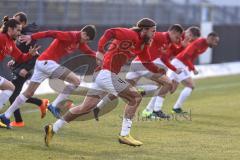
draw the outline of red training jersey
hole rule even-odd
[[[84,53],[89,55],[95,57],[95,52],[88,47],[87,43],[80,43],[81,36],[81,32],[79,31],[58,31],[50,30],[48,31],[40,32],[32,34],[31,37],[34,40],[50,37],[55,39],[53,41],[49,46],[38,58],[38,60],[51,60],[58,61],[63,57],[73,52],[78,49]]]
[[[173,44],[170,39],[169,34],[168,32],[156,32],[153,38],[151,45],[149,49],[150,57],[151,57],[151,61],[153,61],[158,58],[160,58],[165,65],[169,68],[174,71],[176,71],[176,69],[170,62],[170,55],[168,55],[172,52],[163,53],[162,50],[162,49],[167,50],[171,49],[170,48]],[[138,61],[139,61],[139,59],[138,57],[133,60]]]
[[[30,54],[26,53],[26,54],[21,52],[16,46],[16,45],[13,39],[8,36],[8,35],[4,33],[0,33],[0,61],[1,61],[8,55],[12,57],[16,62],[22,63],[31,59],[33,57]]]
[[[102,69],[106,69],[109,70],[114,73],[118,74],[120,71],[122,66],[128,62],[128,60],[136,56],[138,56],[140,60],[146,68],[155,73],[160,73],[164,71],[162,70],[161,70],[151,62],[151,59],[149,53],[149,45],[144,44],[143,40],[138,33],[130,29],[126,28],[113,28],[105,31],[104,35],[100,38],[98,46],[98,50],[103,53],[105,53],[104,56]],[[105,49],[108,45],[108,49],[105,50]],[[111,42],[109,41],[112,40]]]
[[[183,62],[187,67],[188,65],[189,70],[191,71],[195,70],[194,63],[194,62],[199,55],[203,53],[207,50],[208,46],[207,42],[205,38],[199,38],[197,39],[190,44],[181,52],[176,56],[176,58]]]

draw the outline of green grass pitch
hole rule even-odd
[[[131,134],[136,138],[142,141],[144,145],[140,147],[132,147],[119,144],[117,140],[121,125],[121,117],[124,106],[122,101],[117,108],[108,114],[100,118],[99,122],[92,120],[82,122],[78,121],[71,123],[62,129],[55,136],[49,149],[45,146],[43,140],[43,126],[49,123],[53,123],[55,120],[50,113],[41,121],[39,111],[32,112],[28,112],[37,109],[34,106],[27,104],[22,109],[24,119],[26,126],[23,128],[15,128],[11,130],[0,129],[0,160],[99,160],[148,160],[152,159],[177,160],[238,160],[240,156],[240,75],[223,77],[209,78],[196,81],[196,89],[184,105],[185,110],[191,110],[191,120],[180,116],[176,119],[157,121],[141,121],[136,118],[134,121]],[[180,90],[166,99],[163,109],[165,112],[170,113],[171,108],[176,100]],[[138,110],[142,111],[150,98],[144,98]],[[46,97],[53,101],[56,95],[46,95],[40,97]],[[82,98],[73,96],[75,103],[81,102]]]

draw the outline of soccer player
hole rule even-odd
[[[166,52],[168,51],[171,46],[179,43],[181,39],[183,31],[183,29],[180,24],[175,24],[171,26],[170,27],[167,32],[157,32],[154,37],[149,51],[151,56],[151,60],[158,66],[165,69],[166,73],[168,69],[168,68],[177,73],[178,75],[181,71],[181,69],[174,67],[170,62],[170,58]],[[132,63],[130,67],[131,68],[130,72],[127,73],[126,78],[131,84],[136,84],[136,83],[141,77],[145,77],[156,82],[161,86],[170,89],[172,85],[170,79],[164,74],[159,77],[147,70],[144,66],[140,65],[139,64],[138,58],[136,58]],[[154,111],[155,115],[161,118],[168,118],[170,117],[160,110]],[[147,88],[143,89],[146,90]]]
[[[150,45],[149,51],[151,60],[154,64],[167,71],[167,68],[171,68],[173,70],[178,73],[180,73],[180,70],[171,65],[170,60],[166,55],[166,51],[171,45],[175,43],[179,43],[183,32],[183,30],[182,26],[178,24],[175,24],[171,26],[167,32],[156,32],[152,40],[151,47]],[[131,85],[135,86],[138,81],[141,77],[145,77],[149,79],[154,81],[161,86],[162,85],[167,88],[171,88],[171,80],[164,74],[159,76],[150,71],[146,68],[144,66],[141,62],[138,56],[131,63],[130,67],[130,71],[126,74],[126,79]],[[114,99],[117,98],[112,95],[107,95],[101,100],[93,111],[96,120],[98,121],[98,115],[102,107],[103,107],[108,103]],[[160,116],[162,118],[168,118],[169,116],[160,111],[155,113]],[[144,91],[145,93],[148,88],[144,87]]]
[[[172,110],[173,113],[183,113],[183,111],[181,108],[183,104],[190,95],[194,88],[195,88],[193,80],[191,77],[191,70],[195,75],[199,73],[198,72],[194,66],[194,62],[197,58],[199,55],[204,53],[208,47],[212,48],[217,46],[219,42],[219,37],[217,33],[213,32],[208,34],[207,38],[199,38],[195,40],[190,44],[172,60],[172,64],[176,67],[184,69],[182,70],[184,71],[180,74],[176,74],[173,72],[169,71],[169,78],[176,82],[174,86],[171,91],[172,94],[176,89],[179,83],[183,84],[184,88],[180,94]]]
[[[0,118],[4,124],[6,124],[10,129],[10,118],[13,112],[26,102],[29,98],[33,96],[34,93],[39,86],[45,79],[50,78],[57,78],[65,81],[71,83],[65,87],[62,93],[60,93],[53,103],[57,104],[66,99],[73,90],[77,88],[80,84],[80,78],[76,74],[64,67],[59,65],[57,62],[63,57],[69,54],[78,49],[83,52],[95,58],[95,52],[88,47],[87,42],[94,39],[96,32],[95,26],[91,25],[87,25],[79,31],[46,31],[35,33],[31,35],[25,35],[21,36],[20,41],[29,44],[33,40],[50,37],[54,38],[54,41],[50,45],[38,58],[35,65],[34,72],[31,78],[30,83],[27,89],[21,94],[20,94],[4,114],[1,115]],[[53,105],[50,105],[48,108],[53,114],[55,117],[59,117],[59,113]]]
[[[12,71],[13,77],[12,81],[10,81],[14,84],[15,88],[15,89],[11,97],[9,99],[11,105],[20,93],[25,82],[31,77],[32,73],[31,71],[33,70],[37,57],[38,56],[34,56],[33,58],[28,61],[24,63],[18,63],[13,60],[12,60],[8,63]],[[35,23],[31,24],[27,24],[27,16],[26,14],[22,12],[18,12],[12,17],[16,20],[22,25],[22,29],[21,34],[24,35],[29,35],[33,33],[38,31],[38,27]],[[46,109],[49,102],[49,100],[47,99],[43,99],[33,98],[34,97],[30,98],[25,102],[34,104],[38,106],[41,112],[41,118],[43,118],[46,114]],[[20,114],[20,109],[17,109],[14,113],[15,121],[11,122],[11,126],[19,127],[23,127],[25,125],[22,119],[21,112]],[[35,45],[37,41],[32,41],[32,43],[28,45],[24,43],[17,41],[16,45],[23,53],[28,52],[28,51],[30,47]]]
[[[155,73],[163,74],[164,70],[154,65],[150,60],[149,53],[148,54],[149,43],[151,43],[151,38],[153,37],[156,30],[156,23],[152,20],[148,18],[144,18],[137,22],[136,27],[130,29],[126,28],[113,28],[106,30],[103,36],[99,40],[97,56],[100,58],[104,55],[101,69],[95,78],[93,86],[94,90],[89,90],[89,91],[82,104],[72,108],[60,119],[53,124],[45,125],[45,144],[48,146],[54,134],[61,128],[66,124],[72,121],[77,117],[81,115],[85,114],[89,112],[96,106],[103,96],[109,93],[127,100],[127,104],[125,108],[125,112],[122,124],[122,129],[119,138],[119,142],[122,143],[133,146],[139,146],[143,143],[137,140],[136,140],[130,135],[130,131],[132,124],[132,119],[141,101],[141,96],[133,86],[126,81],[120,78],[118,75],[123,65],[127,63],[129,59],[137,55],[138,55],[140,59],[144,66]],[[110,44],[109,48],[105,51],[105,45]]]
[[[156,96],[152,97],[146,108],[146,109],[143,110],[142,115],[144,117],[149,117],[151,116],[156,117],[163,118],[163,117],[161,113],[163,113],[162,110],[163,102],[166,96],[170,89],[169,87],[163,86],[162,86]],[[199,27],[191,26],[193,27],[189,27],[184,33],[183,39],[181,41],[180,45],[172,44],[168,51],[168,53],[164,56],[168,59],[172,59],[176,56],[182,51],[192,42],[198,38],[200,37],[200,31]],[[174,82],[173,85],[175,84]]]
[[[36,46],[30,48],[28,53],[24,54],[16,47],[15,40],[19,37],[21,33],[21,28],[22,30],[20,23],[16,20],[11,18],[10,20],[6,15],[3,20],[3,24],[1,28],[0,39],[0,61],[1,61],[8,55],[12,57],[17,62],[23,62],[27,61],[37,54],[37,50],[40,48]],[[2,91],[0,94],[0,109],[2,109],[3,105],[7,102],[9,98],[12,94],[15,88],[15,87],[11,82],[0,76],[0,90]]]

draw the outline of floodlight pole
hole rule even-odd
[[[202,37],[207,37],[208,34],[213,31],[213,27],[212,14],[212,6],[208,3],[202,3],[201,6],[201,25],[200,23],[201,33]],[[212,49],[207,49],[207,51],[199,57],[199,63],[202,64],[208,64],[212,62]]]

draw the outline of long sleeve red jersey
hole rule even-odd
[[[8,34],[0,33],[0,61],[2,61],[5,57],[5,56],[9,55],[10,56],[17,62],[21,63],[31,59],[32,57],[31,55],[27,53],[25,54],[23,53],[17,48],[15,43],[13,39],[12,39],[7,35]]]
[[[176,56],[176,58],[183,62],[187,67],[188,65],[189,70],[191,71],[195,70],[194,63],[194,62],[199,55],[203,53],[207,50],[208,46],[207,42],[205,38],[199,38],[197,39],[190,44],[181,52]]]
[[[171,52],[168,51],[167,53],[162,53],[162,49],[169,50],[170,48],[173,44],[170,39],[169,34],[168,32],[156,32],[153,38],[153,40],[149,49],[149,53],[151,58],[151,61],[153,61],[158,58],[160,58],[165,65],[169,68],[174,71],[176,71],[176,69],[170,62]],[[139,57],[136,57],[135,60],[138,61],[139,61]]]
[[[58,61],[63,57],[73,52],[78,49],[84,53],[89,55],[95,57],[95,52],[88,47],[87,43],[80,43],[81,36],[81,32],[79,31],[59,31],[49,30],[51,31],[47,31],[35,33],[30,37],[34,40],[50,37],[55,39],[53,41],[49,46],[38,58],[38,60],[51,60]]]
[[[151,59],[149,55],[149,46],[143,43],[143,40],[138,33],[130,29],[124,28],[113,28],[105,31],[104,35],[100,38],[98,46],[98,50],[103,53],[105,53],[104,55],[103,64],[102,68],[105,69],[109,70],[117,74],[120,72],[122,66],[128,62],[128,60],[136,56],[138,56],[140,60],[146,68],[155,73],[161,73],[162,71],[156,66],[151,62]],[[111,42],[109,41],[112,40]]]

